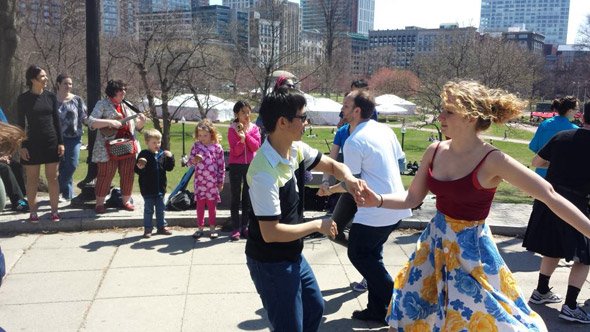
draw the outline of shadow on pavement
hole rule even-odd
[[[350,287],[343,287],[339,288],[331,289],[321,291],[323,297],[331,296],[337,294],[342,293],[342,294],[327,301],[325,303],[324,315],[329,315],[339,311],[342,307],[343,304],[358,297],[361,293],[356,292],[352,291]]]
[[[251,320],[247,320],[240,323],[237,326],[239,330],[256,331],[260,330],[267,329],[269,328],[270,324],[266,318],[265,312],[263,308],[257,309],[254,313],[261,317],[259,319]]]

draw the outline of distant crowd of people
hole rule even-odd
[[[569,321],[588,324],[590,317],[576,301],[590,268],[590,225],[588,205],[590,190],[590,104],[584,105],[583,127],[571,125],[571,118],[579,108],[579,100],[569,96],[553,101],[559,115],[542,123],[528,147],[536,154],[532,162],[536,173],[478,136],[493,124],[503,124],[519,116],[527,104],[516,95],[472,81],[448,81],[441,90],[441,112],[438,116],[444,141],[431,137],[409,188],[405,189],[399,174],[406,157],[392,129],[376,120],[375,101],[365,82],[355,81],[343,102],[340,125],[328,156],[300,141],[308,123],[305,97],[292,80],[282,76],[260,105],[258,125],[251,121],[252,106],[240,100],[232,108],[235,116],[228,130],[232,242],[245,238],[246,265],[274,331],[318,331],[322,321],[324,301],[312,269],[303,254],[304,238],[318,232],[347,245],[348,258],[363,278],[353,289],[368,292],[366,308],[351,313],[351,318],[390,326],[390,331],[441,331],[454,330],[547,331],[544,321],[529,304],[564,303],[558,317]],[[47,76],[43,69],[32,65],[26,72],[28,91],[19,96],[17,104],[18,126],[26,132],[26,139],[17,127],[1,125],[0,140],[2,178],[14,211],[29,211],[29,222],[39,223],[36,198],[41,164],[45,166],[51,210],[50,219],[59,223],[58,201],[73,198],[72,176],[77,167],[83,127],[98,131],[91,158],[98,166],[95,213],[106,213],[105,200],[115,173],[119,173],[123,210],[135,210],[131,195],[136,173],[144,203],[144,238],[152,237],[154,212],[156,217],[156,234],[170,235],[164,216],[167,174],[175,165],[174,154],[161,148],[162,135],[155,129],[144,129],[147,117],[134,111],[125,101],[126,83],[117,79],[107,82],[105,96],[88,115],[83,99],[71,93],[73,81],[68,75],[58,75],[56,93],[46,90]],[[498,185],[504,180],[536,199],[522,246],[542,256],[538,284],[527,302],[496,245],[486,220]],[[205,209],[208,213],[209,238],[216,239],[216,208],[224,186],[226,165],[218,128],[206,118],[197,124],[187,165],[194,168],[194,187],[196,206],[196,240],[205,235]],[[384,265],[383,246],[402,220],[412,215],[411,209],[420,205],[429,191],[436,195],[436,214],[420,236],[408,262],[392,276]],[[303,195],[306,171],[317,170],[325,174],[317,195],[341,194],[330,218],[304,221]],[[560,258],[573,262],[565,299],[548,285]],[[25,169],[26,186],[18,185],[18,170],[12,168],[12,152],[21,139],[20,163]],[[140,132],[146,148],[142,150],[139,143]],[[13,131],[7,136],[4,127]]]

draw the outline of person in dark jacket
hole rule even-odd
[[[154,129],[149,129],[144,132],[144,137],[147,148],[139,153],[134,171],[139,175],[139,183],[141,194],[144,200],[144,238],[151,238],[153,227],[152,219],[155,205],[157,230],[157,234],[168,235],[172,234],[166,227],[166,223],[164,219],[164,211],[165,207],[164,200],[167,184],[166,171],[171,171],[174,167],[174,157],[170,151],[160,149],[162,136],[160,132]]]

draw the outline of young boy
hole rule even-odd
[[[144,137],[147,148],[139,153],[135,167],[135,171],[139,176],[139,183],[141,194],[144,200],[144,238],[151,238],[153,228],[152,219],[155,205],[156,214],[157,234],[167,235],[171,235],[170,231],[166,229],[166,223],[164,219],[164,211],[165,207],[164,200],[167,184],[166,171],[171,171],[174,167],[174,157],[170,151],[160,149],[161,145],[161,133],[154,129],[149,129],[144,131]]]

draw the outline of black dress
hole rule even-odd
[[[551,183],[556,191],[567,199],[588,216],[588,197],[590,190],[590,130],[578,129],[564,131],[555,135],[538,153],[541,158],[550,161],[546,180]],[[575,260],[590,266],[590,240],[558,217],[542,202],[535,200],[523,244],[526,249],[548,257],[563,258],[569,261]]]
[[[63,142],[58,114],[58,104],[56,96],[54,93],[45,90],[39,95],[28,91],[20,95],[17,100],[18,125],[26,131],[27,139],[22,143],[22,147],[28,149],[30,159],[27,161],[21,159],[21,163],[25,165],[34,165],[59,162],[57,146],[63,144]]]

